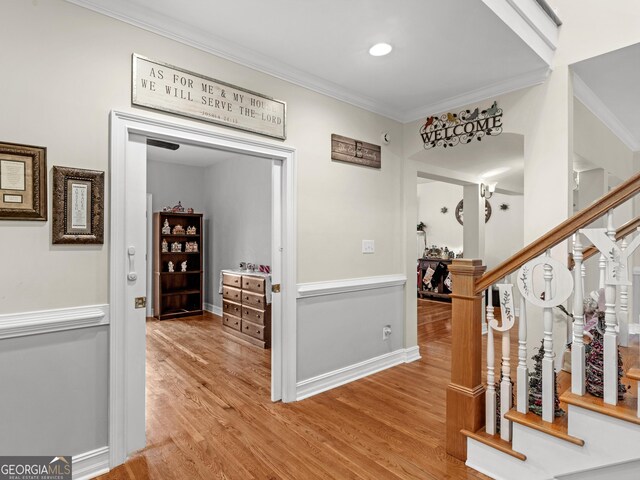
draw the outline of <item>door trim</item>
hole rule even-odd
[[[280,376],[281,392],[275,392],[274,397],[286,402],[296,401],[296,298],[297,294],[296,281],[296,150],[292,147],[276,143],[230,135],[188,125],[122,111],[112,111],[110,115],[110,172],[109,181],[110,203],[110,222],[109,297],[111,313],[109,375],[109,447],[111,468],[123,463],[127,457],[127,408],[126,374],[127,370],[124,333],[126,278],[125,212],[126,204],[126,149],[130,133],[173,141],[181,141],[274,159],[282,161],[282,237],[281,302],[282,308],[280,350],[282,370],[277,372],[272,369],[272,375]]]

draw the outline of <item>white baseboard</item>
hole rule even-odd
[[[63,331],[109,324],[109,305],[104,304],[39,311],[0,315],[0,339]]]
[[[356,380],[403,363],[408,363],[417,360],[421,358],[418,345],[407,349],[401,349],[372,358],[365,361],[335,370],[297,383],[296,388],[296,398],[298,401]]]
[[[219,316],[222,316],[222,311],[221,307],[213,305],[214,304],[208,303],[204,303],[204,307],[205,311],[212,313]]]
[[[73,480],[88,480],[108,472],[109,470],[109,447],[107,446],[101,448],[73,456],[72,463]]]

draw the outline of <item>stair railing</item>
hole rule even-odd
[[[593,241],[593,229],[584,228],[609,212],[605,239],[612,243],[629,235],[640,225],[640,217],[614,231],[611,211],[640,192],[640,173],[618,186],[587,208],[579,212],[486,273],[481,261],[473,259],[455,259],[450,268],[453,286],[452,301],[452,361],[451,382],[447,389],[447,453],[466,461],[466,438],[460,433],[462,429],[475,432],[485,426],[487,434],[494,434],[498,423],[502,440],[510,441],[511,424],[504,416],[511,407],[512,393],[510,355],[510,331],[514,324],[505,321],[505,312],[501,301],[501,324],[495,319],[492,294],[488,295],[486,315],[488,324],[487,351],[487,389],[482,384],[482,296],[502,279],[518,271],[516,284],[522,294],[518,332],[518,360],[516,372],[517,412],[527,413],[529,403],[527,357],[527,302],[543,307],[544,339],[544,355],[542,362],[542,419],[548,422],[553,421],[555,410],[555,382],[553,334],[553,307],[565,302],[575,286],[573,308],[572,363],[574,369],[571,391],[578,395],[585,395],[584,336],[584,261],[600,251],[604,251],[602,238]],[[607,270],[612,268],[612,259],[604,256],[602,282],[605,288],[606,321],[604,362],[605,402],[613,404],[617,401],[617,316],[615,310],[615,299],[617,289],[624,298],[624,290],[616,286]],[[573,236],[574,267],[572,275],[564,265],[550,256],[550,249]],[[544,271],[544,298],[536,298],[532,292],[522,291],[524,283],[532,287],[531,279],[522,278],[528,267],[536,265]],[[497,397],[494,357],[494,334],[498,330],[502,335],[502,355],[500,387],[500,406],[496,405]],[[583,249],[582,240],[587,236],[595,246]],[[615,253],[623,255],[627,244],[615,245]],[[503,292],[514,286],[510,284],[502,284],[497,286]],[[569,284],[569,290],[559,292],[559,285]],[[620,310],[626,313],[626,303]],[[515,311],[512,303],[508,308]]]

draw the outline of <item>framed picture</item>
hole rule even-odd
[[[53,166],[53,199],[52,244],[104,244],[104,172],[90,170]]]
[[[47,220],[47,181],[46,148],[9,143],[0,143],[0,220]]]

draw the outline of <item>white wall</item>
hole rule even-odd
[[[205,270],[206,282],[205,302],[222,307],[221,296],[218,292],[219,270],[227,268],[238,268],[240,261],[267,265],[271,265],[271,175],[272,160],[247,156],[243,158],[223,161],[208,168],[204,177],[205,210],[207,219],[205,223],[206,263]]]
[[[418,183],[418,215],[417,222],[424,221],[427,226],[427,241],[429,246],[434,244],[440,247],[446,246],[456,252],[462,251],[463,239],[463,227],[457,221],[455,217],[455,209],[463,194],[463,186],[440,182]],[[524,227],[523,210],[523,195],[506,195],[495,193],[489,201],[492,207],[492,216],[485,225],[485,248],[484,263],[490,269],[509,257],[523,247],[523,231]],[[505,211],[499,209],[501,203],[509,204],[509,209]],[[439,210],[443,207],[448,207],[448,212],[444,214]]]
[[[172,207],[180,201],[184,208],[193,208],[195,213],[204,213],[205,207],[205,167],[189,166],[153,161],[148,157],[147,174],[147,193],[153,193],[153,212],[158,212],[168,205]]]

